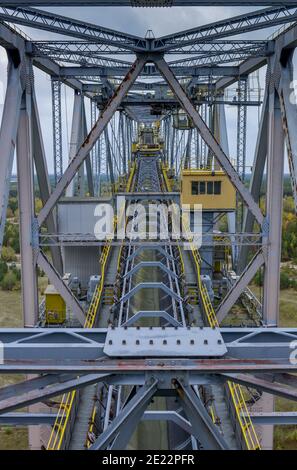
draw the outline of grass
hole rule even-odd
[[[21,290],[6,291],[0,290],[0,303],[1,307],[0,316],[0,328],[9,328],[22,327],[23,321],[21,303]],[[28,432],[27,428],[4,426],[6,427],[0,427],[0,450],[7,450],[11,449],[18,450],[24,450],[28,449]],[[24,376],[9,374],[7,375],[0,375],[0,387],[16,383],[20,381],[24,380]],[[47,277],[39,278],[39,285],[40,293],[43,293],[47,284]]]
[[[280,316],[279,323],[280,327],[297,327],[297,292],[293,289],[285,289],[280,291]],[[297,450],[297,426],[274,426],[274,450]],[[248,322],[248,320],[242,309],[239,305],[235,305],[231,312],[225,320],[225,324],[236,326],[242,323]],[[275,400],[275,410],[287,412],[292,411],[297,411],[297,403],[283,398],[277,397]],[[256,294],[258,298],[261,298],[261,289],[258,287],[253,285],[249,287]]]
[[[0,327],[22,327],[21,296],[21,291],[12,291],[8,292],[0,289],[0,303],[1,307],[0,320]],[[297,323],[297,292],[292,289],[287,289],[280,292],[280,326],[285,327],[296,327]],[[0,450],[6,450],[10,449],[19,450],[28,449],[28,432],[26,428],[14,428],[7,426],[0,428]],[[275,426],[274,437],[274,448],[278,450],[297,450],[297,426]],[[248,321],[247,317],[242,311],[239,306],[235,306],[231,313],[226,321],[227,324],[239,325]],[[275,407],[276,411],[297,411],[297,403],[281,398],[276,398],[275,403]],[[12,384],[24,379],[23,377],[12,375],[0,375],[0,386]],[[44,277],[39,280],[40,293],[43,293],[47,284],[47,279]],[[252,290],[260,297],[260,290],[257,286],[252,286]]]

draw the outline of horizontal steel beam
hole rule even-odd
[[[276,6],[246,13],[233,17],[225,19],[172,34],[155,39],[153,43],[153,48],[156,52],[158,49],[162,52],[178,48],[181,49],[190,47],[198,42],[216,40],[230,36],[234,36],[256,30],[274,26],[279,24],[292,22],[296,21],[297,17],[296,2],[294,5],[286,6]]]
[[[5,361],[30,361],[36,360],[40,361],[65,359],[64,360],[85,361],[108,358],[103,351],[106,341],[107,334],[110,329],[97,328],[93,329],[81,329],[53,328],[49,329],[37,328],[31,328],[17,329],[0,329],[0,339],[3,348]],[[235,358],[241,360],[262,360],[267,358],[287,360],[294,349],[294,343],[297,339],[297,328],[220,328],[219,332],[227,350],[227,357]],[[201,338],[205,339],[205,335],[212,328],[201,328],[194,327],[189,330],[191,337],[196,338],[198,343]],[[139,328],[129,327],[129,337],[137,339],[140,330],[148,337],[154,333],[149,328],[143,327]],[[173,327],[166,327],[162,332],[162,337],[166,338],[166,334],[172,335]],[[183,339],[185,328],[180,327],[177,331]],[[147,355],[152,356],[156,355],[152,347],[152,353]],[[0,363],[0,372],[3,367]]]
[[[99,66],[88,65],[84,66],[70,66],[60,67],[60,78],[68,78],[89,76],[102,77],[121,77],[126,75],[129,70],[129,66]],[[195,66],[179,66],[171,67],[176,76],[183,76],[187,77],[191,76],[195,77],[208,76],[221,77],[225,76],[230,77],[239,77],[239,66],[213,66],[206,64],[207,65]],[[160,74],[154,66],[145,66],[139,76],[159,76]]]
[[[227,374],[248,373],[252,374],[261,373],[268,373],[297,372],[297,364],[292,364],[288,361],[282,360],[260,359],[262,360],[222,359],[187,359],[173,358],[169,359],[161,357],[157,359],[126,359],[128,360],[107,359],[82,361],[78,360],[57,360],[7,361],[0,365],[0,373],[27,374],[60,373],[91,374],[116,374],[117,376],[129,374],[140,374],[141,376],[147,372],[171,372],[174,377],[179,375],[182,372],[189,372],[189,374]]]
[[[242,6],[242,0],[212,0],[211,3],[207,0],[172,0],[168,1],[160,0],[155,1],[143,0],[84,0],[83,4],[84,6],[117,7],[134,6],[132,7],[148,7],[191,6]],[[28,6],[49,6],[47,7],[56,6],[82,6],[82,0],[12,0],[1,0],[1,5]],[[256,7],[260,6],[281,5],[295,5],[297,1],[291,0],[248,0],[247,5]]]
[[[54,397],[70,391],[76,389],[82,388],[104,380],[106,376],[105,374],[98,374],[88,374],[73,378],[72,379],[54,383],[47,386],[34,389],[29,391],[30,392],[25,391],[17,397],[13,396],[0,400],[0,413],[11,411],[27,406],[44,401],[52,397]],[[5,393],[5,387],[1,390]]]
[[[272,395],[279,396],[286,399],[297,401],[297,393],[296,388],[289,387],[275,382],[271,382],[264,379],[259,378],[243,374],[223,374],[224,380],[230,380],[236,383],[262,391]]]
[[[95,40],[100,43],[110,45],[115,47],[120,46],[128,50],[143,50],[146,45],[146,40],[142,38],[96,25],[53,13],[24,6],[25,7],[5,6],[1,2],[0,11],[0,18],[5,21],[43,30],[87,40]]]
[[[52,413],[37,413],[17,412],[15,413],[11,412],[9,413],[5,413],[0,416],[0,425],[3,426],[7,425],[12,426],[23,426],[42,425],[40,424],[47,425],[54,425],[57,415],[58,414]]]
[[[252,420],[255,425],[297,425],[297,412],[256,412],[250,411],[249,416]]]

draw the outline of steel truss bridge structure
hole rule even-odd
[[[24,329],[0,329],[5,359],[0,364],[0,373],[27,374],[27,380],[0,388],[0,424],[31,426],[32,449],[43,446],[49,450],[72,449],[110,449],[139,448],[135,435],[143,433],[147,444],[162,449],[241,449],[256,450],[267,447],[267,431],[275,424],[297,424],[296,413],[274,412],[272,397],[279,396],[296,401],[296,350],[297,328],[278,328],[284,156],[287,152],[295,204],[297,208],[297,113],[293,90],[293,56],[297,41],[297,1],[249,0],[249,7],[262,7],[237,16],[156,38],[150,30],[144,38],[37,8],[68,6],[160,7],[160,15],[165,11],[161,7],[188,6],[243,6],[240,0],[88,0],[2,0],[0,7],[0,46],[6,50],[8,59],[7,82],[0,133],[0,244],[2,248],[14,155],[17,161]],[[225,172],[236,190],[239,215],[235,221],[228,214],[229,226],[227,233],[212,233],[212,246],[232,247],[234,277],[227,280],[219,303],[215,304],[203,279],[203,254],[190,240],[188,251],[169,237],[155,243],[124,239],[120,244],[109,240],[100,244],[85,226],[78,231],[61,232],[61,206],[67,202],[87,204],[125,194],[132,227],[138,214],[132,203],[169,203],[179,197],[178,181],[184,169],[205,168],[215,164]],[[88,305],[75,295],[64,279],[66,249],[75,250],[96,249],[100,280]],[[41,268],[65,302],[76,324],[51,327],[44,325],[38,294],[37,267]],[[44,147],[34,77],[36,68],[51,78],[54,185],[48,172],[49,154]],[[246,166],[248,107],[260,107],[261,115],[249,188],[246,182]],[[148,156],[132,150],[142,124],[150,126],[159,120],[162,145]],[[225,327],[231,309],[239,301],[256,311],[257,320],[249,327]],[[72,89],[74,98],[68,161],[66,165],[62,90]],[[237,108],[237,140],[235,160],[230,158],[225,110],[226,104]],[[247,287],[260,269],[264,274],[263,303],[257,299]],[[263,93],[252,85],[260,69],[266,70],[266,81]],[[32,39],[18,27],[47,32],[49,40]],[[253,32],[275,27],[276,33],[268,39],[251,39]],[[183,110],[192,124],[183,129],[175,127],[174,120]],[[42,206],[37,215],[34,204],[34,174],[37,178]],[[265,211],[258,205],[264,170],[266,174]],[[255,411],[251,405],[262,401],[262,412]],[[161,227],[163,217],[155,218],[156,231]],[[154,437],[156,420],[161,431]],[[114,228],[118,227],[119,219],[114,218]],[[18,411],[28,405],[29,412]]]

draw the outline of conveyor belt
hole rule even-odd
[[[185,267],[182,250],[178,245],[173,246],[169,237],[155,245],[139,245],[132,243],[138,239],[137,223],[139,211],[136,205],[127,221],[135,231],[133,240],[124,241],[119,251],[117,267],[118,271],[115,293],[115,302],[112,307],[110,320],[117,326],[132,325],[147,326],[172,325],[189,326],[193,321],[198,325],[203,324],[203,317],[210,326],[218,326],[214,310],[209,298],[207,290],[200,278],[200,255],[194,245],[190,248],[197,280],[199,305],[194,310],[185,299],[184,290]],[[131,390],[126,386],[111,386],[105,387],[101,385],[86,389],[79,402],[75,391],[63,396],[57,419],[47,449],[76,448],[89,447],[94,437],[107,428],[109,424],[120,411]],[[138,158],[137,167],[133,165],[126,191],[151,193],[171,190],[166,169],[161,167],[157,156]],[[148,423],[140,423],[130,445],[135,448],[158,447],[156,443],[162,442],[162,448],[198,448],[200,444],[173,425],[162,424],[151,432],[152,439],[148,442],[146,438],[148,431]],[[248,412],[241,387],[229,382],[228,389],[244,439],[247,449],[259,449],[260,445]],[[220,429],[230,448],[236,448],[233,431],[222,386],[218,389],[211,390],[218,399],[208,409],[214,421],[220,423],[220,412],[223,416],[224,427]],[[111,247],[109,242],[102,252],[102,279],[94,295],[87,317],[86,326],[93,327],[100,310],[107,262]],[[176,406],[172,400],[155,399],[154,409],[165,409]],[[76,422],[79,418],[84,424],[83,428],[78,426],[79,432],[72,432]],[[156,229],[160,230],[162,215],[156,219]],[[97,395],[97,400],[90,407],[90,395]],[[142,201],[142,205],[157,201]],[[129,204],[137,203],[137,198]]]

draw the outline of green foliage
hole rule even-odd
[[[285,289],[289,289],[287,288],[291,287],[290,278],[286,272],[281,271],[280,276],[280,288],[281,290]]]
[[[17,279],[16,274],[12,271],[8,271],[4,276],[4,277],[1,282],[1,286],[3,290],[11,291],[17,284]]]
[[[294,200],[292,196],[285,196],[283,200],[283,209],[284,213],[290,213],[295,214],[295,204]]]
[[[254,282],[256,286],[260,287],[263,286],[263,275],[262,271],[258,271],[254,278]]]
[[[2,248],[2,252],[1,256],[3,261],[6,262],[16,261],[17,258],[16,257],[14,249],[10,246],[3,246]]]
[[[295,206],[294,202],[293,197],[285,197],[283,206],[284,210],[283,218],[282,231],[282,261],[297,260],[297,218],[295,212]]]
[[[6,262],[0,259],[0,283],[3,280],[4,276],[8,271],[8,268]]]
[[[16,197],[10,197],[9,200],[8,206],[11,210],[14,214],[15,212],[18,207],[18,201]]]
[[[3,241],[3,245],[7,247],[12,247],[15,252],[18,253],[20,252],[19,235],[19,225],[13,223],[7,222],[5,229],[4,237]]]

